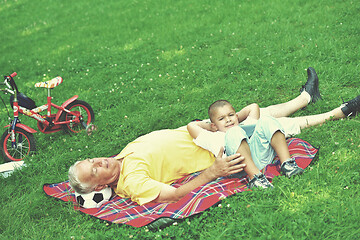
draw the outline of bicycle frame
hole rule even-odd
[[[19,105],[17,97],[17,90],[8,90],[7,92],[14,95],[13,106],[13,114],[14,118],[11,124],[5,126],[5,127],[10,127],[10,131],[12,132],[12,136],[17,126],[23,129],[28,132],[33,133],[37,131],[21,123],[19,117],[19,113],[37,120],[39,130],[43,133],[51,133],[56,132],[61,130],[61,124],[68,124],[74,122],[74,120],[71,120],[59,122],[59,118],[64,111],[74,116],[75,116],[75,122],[80,117],[80,113],[70,111],[66,109],[66,106],[77,99],[79,95],[75,95],[71,98],[66,101],[60,106],[52,103],[51,90],[50,87],[48,90],[47,103],[39,107],[32,109],[28,109]],[[57,114],[52,114],[52,107],[58,110]],[[47,110],[47,114],[43,116],[43,115],[38,114],[46,110]],[[8,89],[12,88],[7,81],[5,84],[8,88]],[[17,75],[15,73],[9,77],[13,77]],[[12,142],[15,142],[15,137],[12,138]]]
[[[62,122],[58,121],[60,116],[63,111],[75,116],[77,120],[80,116],[80,113],[68,111],[65,107],[79,97],[76,95],[66,101],[60,106],[56,105],[57,104],[52,103],[50,95],[47,98],[47,103],[41,106],[31,110],[23,107],[19,106],[15,109],[15,100],[14,103],[14,119],[16,118],[19,123],[18,116],[18,112],[32,118],[38,121],[38,125],[39,129],[42,133],[51,133],[56,132],[61,130],[61,125],[70,123],[75,121],[74,120],[64,121]],[[52,107],[58,110],[56,115],[51,113]],[[47,110],[47,115],[42,116],[39,113],[44,111]],[[55,117],[53,121],[49,122],[48,119],[53,118],[51,117]],[[51,128],[47,128],[50,126],[51,124]],[[6,126],[9,127],[10,125]],[[43,126],[40,125],[43,124]]]

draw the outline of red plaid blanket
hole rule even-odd
[[[79,207],[75,204],[75,209],[103,220],[119,224],[127,224],[136,227],[142,227],[158,220],[167,219],[182,219],[201,212],[209,208],[228,196],[247,190],[246,184],[248,183],[246,177],[239,179],[235,179],[220,178],[196,189],[175,203],[150,203],[140,206],[129,199],[124,199],[117,196],[113,198],[108,202],[104,204],[99,208],[87,209]],[[297,138],[292,138],[287,140],[291,156],[295,158],[298,165],[304,169],[308,166],[317,154],[318,150],[305,141]],[[70,201],[76,203],[73,190],[69,186],[68,181],[52,184],[44,184],[43,189],[47,195],[54,197],[63,201]],[[267,166],[263,171],[266,176],[271,180],[274,176],[280,175],[280,165],[277,157],[273,163]],[[189,181],[200,173],[194,173],[176,181],[173,186],[177,187]]]

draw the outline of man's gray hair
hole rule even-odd
[[[77,161],[71,166],[70,167],[68,173],[70,187],[76,192],[80,194],[84,194],[92,192],[94,190],[95,186],[92,186],[88,184],[84,183],[81,182],[78,177],[78,172],[76,166],[82,161]]]

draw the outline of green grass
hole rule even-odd
[[[340,105],[342,97],[347,100],[359,95],[359,50],[360,30],[359,19],[360,3],[356,1],[297,1],[252,1],[248,0],[208,1],[204,0],[190,1],[141,0],[137,1],[53,0],[0,0],[1,28],[0,49],[0,68],[2,75],[18,72],[16,80],[20,89],[40,104],[45,102],[46,92],[33,87],[34,83],[60,75],[65,82],[53,91],[54,101],[60,103],[76,94],[93,107],[99,131],[90,137],[83,134],[72,136],[61,133],[47,135],[36,133],[38,153],[26,160],[28,167],[1,181],[0,239],[168,239],[233,239],[237,238],[300,239],[356,239],[360,237],[359,173],[360,165],[360,117],[331,122],[304,131],[298,136],[321,148],[319,160],[302,176],[294,179],[276,178],[274,182],[276,188],[270,192],[257,191],[242,193],[224,200],[220,207],[216,206],[203,213],[158,231],[109,224],[74,211],[72,205],[48,198],[42,191],[42,184],[67,180],[67,168],[75,161],[89,157],[107,156],[118,153],[126,144],[138,136],[159,129],[180,127],[195,118],[206,118],[208,105],[218,99],[229,99],[238,109],[255,101],[261,106],[284,102],[297,96],[300,86],[306,82],[306,68],[312,65],[318,72],[323,100],[296,113],[295,116],[322,113]],[[6,109],[0,107],[0,127],[8,124]],[[36,122],[22,117],[23,122],[36,129]]]

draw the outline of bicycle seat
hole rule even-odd
[[[43,82],[39,82],[35,84],[35,87],[41,87],[50,89],[54,88],[59,85],[63,82],[63,79],[59,76],[57,77],[52,79],[48,81]]]

